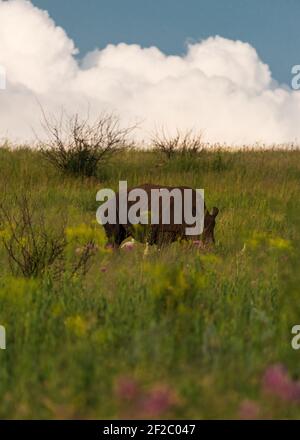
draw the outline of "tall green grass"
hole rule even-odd
[[[300,323],[299,304],[299,203],[300,151],[205,151],[194,157],[176,156],[168,161],[155,152],[132,150],[115,156],[100,170],[97,178],[83,179],[60,175],[45,163],[38,152],[23,148],[15,151],[0,150],[0,188],[2,197],[12,203],[16,194],[26,193],[55,227],[59,215],[67,214],[68,238],[65,269],[58,275],[50,268],[34,279],[12,276],[4,247],[0,247],[0,324],[7,328],[7,349],[0,351],[0,418],[115,418],[120,417],[223,418],[256,417],[269,418],[299,418],[300,402],[266,390],[262,381],[267,370],[279,363],[285,366],[295,387],[300,376],[300,353],[291,349],[291,327]],[[204,188],[207,207],[218,206],[220,210],[217,220],[215,249],[208,253],[190,245],[176,243],[160,250],[139,245],[130,251],[124,249],[117,252],[105,251],[103,229],[95,224],[96,192],[103,187],[117,189],[119,180],[127,180],[129,186],[148,182]],[[88,274],[70,276],[70,267],[90,231],[94,229],[99,248],[92,258]]]

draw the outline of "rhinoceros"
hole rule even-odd
[[[149,245],[155,244],[159,246],[179,240],[187,240],[200,241],[204,246],[215,243],[214,231],[215,227],[215,220],[219,212],[219,208],[213,207],[210,214],[204,203],[204,226],[202,235],[186,235],[186,228],[192,226],[186,223],[183,216],[183,221],[179,224],[174,223],[174,200],[170,197],[170,224],[162,224],[162,212],[164,208],[162,204],[162,200],[160,200],[159,213],[159,220],[158,224],[153,224],[143,225],[141,234],[141,225],[135,225],[129,222],[127,217],[127,223],[121,224],[119,220],[119,209],[118,211],[120,193],[116,193],[116,224],[108,223],[104,224],[105,231],[108,239],[108,246],[119,247],[126,238],[131,236],[140,241],[147,241]],[[192,205],[193,215],[195,215],[196,210],[195,206],[196,202],[196,190],[185,186],[176,187],[157,185],[147,183],[128,189],[128,192],[135,189],[142,189],[147,193],[148,199],[148,205],[145,210],[151,213],[151,189],[165,189],[171,191],[177,188],[182,192],[182,200],[184,200],[184,189],[192,190]],[[127,209],[129,210],[135,202],[127,201]]]

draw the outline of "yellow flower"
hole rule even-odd
[[[1,284],[0,295],[0,301],[2,307],[10,305],[14,310],[21,309],[29,304],[31,300],[32,296],[35,292],[38,284],[35,280],[22,278],[13,277],[4,278]]]
[[[66,319],[65,321],[65,325],[68,331],[72,334],[78,337],[82,337],[86,335],[88,328],[88,324],[86,320],[79,315],[74,315],[76,316],[71,316]]]
[[[269,245],[274,248],[281,250],[290,250],[292,247],[291,242],[288,240],[278,237],[276,238],[270,238],[269,241]]]
[[[106,241],[105,233],[103,227],[97,226],[95,224],[91,226],[85,224],[81,224],[73,227],[67,227],[65,232],[66,232],[67,239],[71,242],[74,241],[84,244],[92,241],[100,245],[104,245]]]
[[[220,264],[222,260],[221,259],[219,256],[212,254],[202,254],[201,256],[200,254],[200,259],[203,263],[207,263],[212,265],[216,265]]]
[[[11,237],[11,233],[9,229],[7,228],[0,230],[0,239],[5,240],[3,241],[8,241]]]

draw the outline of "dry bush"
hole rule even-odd
[[[0,203],[0,240],[7,254],[10,270],[13,275],[18,276],[21,274],[26,277],[36,277],[41,275],[46,271],[51,272],[54,278],[58,278],[64,273],[71,277],[76,274],[81,275],[85,275],[90,267],[91,259],[95,254],[97,247],[93,240],[87,240],[82,246],[81,251],[78,255],[68,256],[66,251],[69,243],[66,235],[67,215],[63,213],[56,213],[55,217],[47,218],[47,211],[31,201],[28,196],[24,195],[5,202]]]
[[[1,228],[0,235],[2,242],[7,253],[10,267],[13,274],[17,275],[21,274],[26,277],[34,277],[38,275],[58,261],[62,259],[66,243],[65,235],[64,231],[65,221],[55,224],[55,231],[49,228],[44,213],[36,213],[39,211],[29,201],[25,195],[14,200],[14,204],[8,203],[0,203],[0,224]]]
[[[96,175],[99,164],[105,160],[120,149],[130,145],[129,139],[129,134],[133,131],[135,127],[122,128],[118,117],[112,114],[103,114],[97,118],[94,122],[90,122],[88,118],[84,120],[77,115],[73,116],[68,116],[63,112],[59,120],[55,119],[50,121],[43,112],[44,118],[43,126],[48,140],[45,142],[40,142],[40,149],[45,158],[59,170],[65,172],[77,175],[89,177]]]
[[[177,130],[176,134],[172,136],[165,135],[164,129],[159,133],[157,132],[152,138],[152,144],[154,148],[163,153],[170,159],[172,157],[177,153],[184,154],[197,154],[205,149],[205,145],[202,139],[202,134],[194,134],[191,130],[184,133]]]

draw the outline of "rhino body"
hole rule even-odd
[[[139,241],[147,242],[151,245],[155,244],[159,246],[179,240],[200,240],[204,245],[215,243],[214,233],[215,223],[215,219],[219,212],[218,208],[213,208],[211,214],[204,205],[204,229],[202,235],[186,235],[186,228],[193,226],[184,222],[184,215],[182,223],[178,224],[174,224],[174,201],[172,197],[170,199],[170,224],[162,224],[162,212],[164,208],[162,205],[162,200],[160,200],[159,211],[159,223],[146,225],[133,225],[127,221],[127,224],[120,224],[118,208],[119,203],[119,193],[116,194],[117,224],[112,224],[106,223],[104,226],[108,240],[108,244],[118,248],[126,238],[131,236]],[[151,213],[151,189],[166,189],[170,191],[178,187],[182,194],[182,199],[184,202],[184,189],[192,189],[193,192],[192,203],[193,216],[196,212],[196,191],[191,188],[182,186],[175,187],[156,185],[147,183],[133,188],[128,189],[128,192],[134,189],[143,189],[148,194],[148,205],[145,210]],[[130,207],[137,202],[128,201],[128,212]]]

